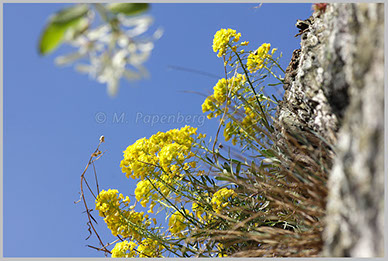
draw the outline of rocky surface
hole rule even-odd
[[[328,190],[324,230],[322,235],[323,241],[322,256],[339,256],[366,257],[383,256],[384,246],[383,228],[384,224],[384,5],[375,3],[337,4],[327,4],[326,10],[316,12],[306,21],[298,21],[297,26],[301,31],[301,48],[293,52],[293,57],[286,71],[284,88],[285,94],[278,108],[278,119],[279,143],[284,143],[287,137],[286,133],[317,148],[327,147],[327,158],[330,162],[327,172],[327,186]]]

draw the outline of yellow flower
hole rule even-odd
[[[144,180],[140,180],[137,184],[135,191],[135,196],[137,200],[143,207],[147,207],[147,205],[150,201],[149,213],[153,213],[153,209],[156,205],[159,200],[164,198],[159,194],[162,193],[166,197],[170,195],[171,191],[170,186],[174,185],[172,180],[171,180],[169,175],[164,174],[160,176],[161,181],[156,179]]]
[[[183,161],[188,155],[189,151],[187,147],[183,145],[180,145],[176,143],[172,143],[170,144],[166,144],[160,151],[158,155],[160,165],[164,171],[169,171],[174,172],[178,171],[176,165],[172,165],[173,162],[178,163],[182,163],[182,159]]]
[[[159,132],[148,139],[143,138],[128,146],[124,153],[124,158],[119,165],[128,178],[130,177],[134,179],[139,178],[144,181],[147,177],[151,178],[161,176],[162,173],[170,173],[171,178],[177,177],[177,175],[182,171],[181,168],[174,167],[174,165],[181,166],[184,162],[186,160],[192,157],[191,151],[195,138],[197,128],[186,126],[180,129],[173,129],[166,132]],[[207,104],[202,107],[208,106]]]
[[[147,227],[147,220],[144,216],[144,212],[137,212],[131,209],[127,210],[122,208],[128,207],[128,202],[129,198],[125,200],[122,194],[118,195],[118,191],[110,189],[108,191],[102,190],[97,197],[95,203],[95,208],[99,211],[99,215],[103,217],[106,224],[111,231],[114,236],[120,235],[126,237],[132,236],[135,240],[141,240],[141,235],[137,232],[138,228],[136,227]],[[137,226],[132,226],[128,224],[128,220],[129,221]],[[124,207],[121,207],[122,203]],[[145,223],[142,222],[146,221]]]
[[[238,195],[232,190],[227,188],[223,188],[214,193],[214,194],[211,200],[211,201],[213,208],[213,209],[216,213],[220,213],[222,209],[224,209],[228,204],[229,206],[229,200],[230,200]]]
[[[198,204],[199,203],[193,202],[192,207],[192,211],[195,212],[195,216],[199,219],[197,220],[204,221],[204,218],[201,216],[205,213],[204,209]]]
[[[187,228],[188,225],[187,224],[186,218],[178,211],[176,211],[176,212],[172,214],[169,220],[169,229],[172,235],[180,236],[184,235],[182,233],[183,230]],[[186,208],[185,211],[186,215],[190,215],[190,213]]]
[[[128,258],[135,257],[137,252],[133,251],[136,246],[136,243],[134,242],[128,242],[126,239],[125,241],[116,243],[115,247],[113,248],[111,252],[112,254],[111,258]]]
[[[218,255],[218,257],[225,257],[228,255],[223,252],[225,252],[224,245],[220,243],[218,243],[217,248],[219,252]]]
[[[232,40],[235,42],[239,41],[240,37],[241,37],[241,33],[236,34],[236,30],[230,29],[221,29],[214,34],[213,45],[213,51],[215,52],[219,51],[218,52],[217,56],[220,57],[224,55],[225,55],[228,45],[231,41]]]
[[[144,208],[146,205],[149,201],[151,196],[150,193],[153,188],[153,187],[149,180],[142,180],[138,182],[135,191],[135,196],[136,198]],[[151,182],[155,183],[155,180],[151,180]]]
[[[260,69],[265,65],[267,59],[271,57],[272,57],[272,55],[276,50],[276,48],[273,49],[271,55],[269,54],[268,53],[271,47],[272,46],[268,43],[264,43],[254,52],[252,53],[248,56],[247,65],[248,70],[252,73],[255,72]]]
[[[202,105],[202,109],[203,113],[210,111],[215,112],[208,114],[208,118],[216,117],[222,114],[219,110],[221,106],[226,100],[228,95],[236,93],[243,86],[246,81],[245,75],[237,74],[238,75],[231,77],[233,78],[227,79],[223,78],[219,80],[212,90],[214,90],[213,94],[206,98],[206,99]]]
[[[195,168],[196,168],[197,164],[196,166],[197,162],[195,161],[193,161],[189,163],[190,167]]]
[[[159,244],[159,242],[150,238],[148,238],[143,240],[142,240],[137,249],[138,253],[140,258],[147,257],[162,257],[161,252],[164,247],[163,246]]]

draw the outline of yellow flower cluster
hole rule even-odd
[[[116,207],[116,208],[120,207],[121,204],[124,204],[127,208],[129,205],[130,200],[128,196],[124,198],[125,197],[121,194],[122,193],[118,194],[118,190],[114,189],[109,189],[108,191],[102,190],[99,194],[96,200],[96,209],[100,210],[102,212],[107,212],[108,210]]]
[[[141,240],[135,252],[135,247],[138,245],[134,242],[128,242],[126,239],[125,241],[116,243],[115,247],[112,249],[111,253],[112,253],[111,257],[114,258],[121,258],[144,257],[162,257],[161,255],[161,251],[164,247],[163,246],[158,244],[158,241],[149,238]]]
[[[220,213],[222,209],[224,209],[228,204],[229,206],[229,200],[236,197],[237,195],[234,190],[232,190],[227,188],[223,188],[214,193],[214,194],[211,200],[212,205],[213,209],[216,213]]]
[[[166,185],[171,185],[172,182],[167,175],[163,175],[160,177],[163,182],[159,181],[155,179],[145,180],[139,181],[135,190],[135,196],[138,202],[144,207],[145,207],[151,200],[149,213],[153,213],[153,209],[156,205],[156,201],[161,197],[159,192],[156,191],[155,188],[167,197],[170,192],[170,188]]]
[[[151,199],[150,195],[152,190],[153,190],[153,186],[150,184],[150,180],[142,180],[137,183],[137,186],[135,190],[135,196],[138,202],[140,202],[143,207],[146,207],[146,205],[149,201]],[[155,180],[151,180],[151,182],[155,183]]]
[[[114,258],[127,258],[136,257],[136,253],[134,250],[135,246],[136,248],[136,243],[134,242],[129,242],[125,240],[126,241],[116,243],[115,247],[112,249],[111,253],[112,253],[111,257]]]
[[[201,200],[198,196],[198,201],[194,201],[192,204],[192,210],[198,220],[202,222],[208,221],[210,220],[212,216],[209,212],[205,210],[204,206],[201,204],[210,204],[211,198],[208,192],[202,194],[202,198]]]
[[[230,29],[221,29],[214,34],[213,45],[213,51],[215,52],[219,51],[218,52],[217,56],[220,57],[224,55],[225,55],[227,47],[231,40],[235,42],[238,42],[241,36],[241,33],[236,33],[236,30]]]
[[[183,236],[182,231],[188,227],[186,219],[179,211],[176,211],[176,212],[172,214],[169,220],[169,229],[172,235]],[[185,209],[185,211],[186,215],[190,215],[190,214],[189,210]]]
[[[141,235],[137,231],[136,227],[140,227],[148,226],[150,223],[147,216],[142,212],[137,212],[133,210],[125,210],[119,207],[123,204],[127,208],[129,203],[129,198],[124,198],[122,194],[118,195],[118,191],[110,189],[108,191],[102,190],[99,194],[96,199],[95,206],[98,211],[100,216],[104,217],[104,220],[108,227],[111,231],[114,236],[120,235],[124,237],[128,237],[131,236],[138,241],[141,240]]]
[[[199,219],[198,220],[202,221],[204,220],[202,216],[205,212],[204,210],[198,203],[194,202],[193,201],[192,207],[192,211],[195,212],[195,216]]]
[[[216,117],[221,114],[220,108],[220,107],[227,99],[228,95],[232,95],[238,91],[242,87],[246,81],[245,75],[237,74],[238,75],[231,77],[233,78],[227,79],[223,78],[219,80],[212,90],[214,90],[213,94],[206,98],[206,99],[202,105],[202,109],[203,113],[210,111],[212,112],[207,116],[210,120],[212,117]]]
[[[193,145],[194,139],[192,136],[196,134],[197,128],[186,126],[180,129],[173,129],[166,132],[159,132],[148,139],[144,138],[137,141],[132,145],[129,146],[124,152],[124,158],[121,162],[120,166],[127,177],[138,178],[143,180],[147,177],[151,177],[156,175],[160,176],[163,173],[168,173],[172,177],[180,173],[182,168],[184,165],[184,161],[192,157],[191,149]]]
[[[138,253],[140,258],[149,257],[164,257],[161,255],[161,251],[162,251],[164,247],[163,246],[159,244],[159,242],[150,238],[145,238],[147,239],[142,240],[137,249]]]
[[[234,126],[235,124],[234,125],[231,121],[227,123],[224,129],[223,135],[224,134],[225,141],[229,141],[232,136],[235,136],[239,134],[239,132],[235,130],[237,130],[236,126]],[[236,145],[237,141],[236,137],[233,137],[232,142],[233,145]]]
[[[257,123],[260,116],[256,113],[249,107],[246,107],[245,110],[245,115],[246,115],[241,123],[245,131],[246,131],[251,134],[253,134],[254,134],[255,130],[254,125],[255,127]],[[252,132],[253,130],[253,133]]]
[[[171,172],[173,175],[177,174],[177,170],[180,168],[176,165],[172,164],[172,162],[176,162],[182,164],[189,154],[188,148],[190,148],[188,146],[175,143],[170,143],[172,144],[167,144],[161,148],[160,152],[159,153],[159,163],[163,170]]]
[[[272,51],[270,55],[269,53],[271,46],[271,44],[267,43],[263,43],[255,52],[252,53],[248,56],[247,65],[248,70],[252,73],[255,72],[260,69],[265,65],[266,61],[266,59],[272,57],[272,56],[277,49],[276,48],[272,49]]]

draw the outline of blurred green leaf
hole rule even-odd
[[[111,11],[113,13],[122,13],[126,15],[133,15],[144,12],[149,9],[149,4],[147,3],[110,3],[112,4],[107,4],[107,9]]]
[[[87,4],[77,4],[77,5],[67,8],[65,8],[56,13],[51,19],[51,23],[60,24],[66,25],[84,16],[88,12],[89,8]]]
[[[221,181],[231,181],[231,178],[227,177],[220,176],[216,176],[215,179]]]
[[[41,35],[39,40],[39,44],[38,48],[39,54],[44,55],[53,51],[60,45],[67,30],[74,27],[77,27],[82,18],[87,14],[88,10],[88,5],[81,4],[72,7],[63,9],[54,15],[49,21]]]
[[[262,149],[264,150],[260,150],[261,154],[266,157],[269,158],[271,158],[275,157],[275,152],[273,150],[269,149]]]
[[[241,167],[241,162],[239,162],[236,167],[236,174],[238,175],[240,173]]]
[[[66,28],[62,26],[58,26],[54,24],[48,24],[42,34],[40,38],[39,45],[39,54],[44,55],[54,50],[61,42],[65,33],[66,29]]]

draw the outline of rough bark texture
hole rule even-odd
[[[301,48],[294,51],[293,57],[285,76],[285,95],[278,109],[278,133],[301,134],[317,146],[327,143],[334,156],[328,175],[327,186],[328,190],[322,256],[376,257],[384,254],[384,123],[384,4],[358,4],[329,4],[324,13],[316,12],[307,20],[296,25],[302,30],[301,39]]]

